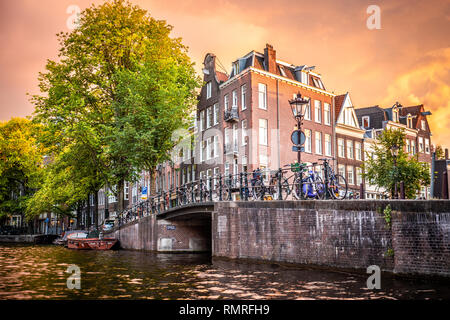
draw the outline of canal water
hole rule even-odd
[[[370,290],[366,288],[367,275],[358,275],[296,267],[288,267],[268,264],[248,263],[215,259],[205,254],[158,254],[154,253],[122,250],[114,251],[76,251],[56,246],[7,245],[0,244],[0,299],[450,299],[450,289],[448,283],[399,279],[381,276],[381,290]],[[80,267],[81,289],[68,289],[67,280],[70,274],[65,271],[71,264]]]

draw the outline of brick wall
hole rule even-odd
[[[317,265],[350,269],[364,269],[371,265],[378,265],[381,269],[398,273],[450,276],[450,201],[366,201],[318,201],[225,203],[217,204],[212,220],[213,236],[213,255],[232,258],[244,258]],[[387,224],[382,211],[390,203],[393,210],[391,227]]]

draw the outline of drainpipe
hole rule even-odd
[[[277,144],[278,158],[278,164],[277,168],[279,168],[281,167],[281,163],[280,146],[281,145],[280,138],[280,117],[279,112],[280,114],[279,105],[279,81],[277,78],[276,83],[276,88],[277,106],[277,138],[278,146]]]
[[[430,198],[434,198],[434,192],[435,174],[435,167],[436,153],[434,152],[432,152],[431,170],[431,177],[430,194]]]

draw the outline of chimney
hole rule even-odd
[[[264,50],[264,58],[266,71],[276,74],[277,72],[276,55],[276,51],[274,50],[272,45],[268,44],[266,44],[266,48]]]
[[[448,160],[449,158],[449,151],[447,147],[445,150],[445,159]]]

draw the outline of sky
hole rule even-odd
[[[196,70],[200,72],[205,55],[209,52],[216,54],[229,73],[232,61],[252,50],[263,52],[266,43],[272,44],[277,53],[278,59],[297,65],[317,66],[315,71],[321,74],[326,89],[337,94],[349,92],[355,108],[377,105],[388,108],[398,101],[405,106],[423,104],[431,112],[430,123],[433,134],[432,143],[450,147],[450,0],[431,0],[427,1],[405,0],[316,0],[312,1],[292,0],[269,1],[263,0],[182,0],[132,0],[132,2],[147,10],[153,18],[166,21],[174,27],[172,35],[183,38],[183,43],[189,47],[189,54],[196,65]],[[38,73],[44,70],[47,59],[56,59],[59,49],[56,34],[62,31],[70,31],[67,23],[71,18],[70,6],[75,5],[82,10],[92,4],[99,4],[104,1],[84,0],[0,0],[0,92],[0,120],[8,120],[12,117],[30,116],[34,109],[27,95],[38,93]],[[380,28],[369,29],[366,21],[373,22],[373,11],[367,11],[371,4],[380,8]]]

